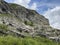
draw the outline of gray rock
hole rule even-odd
[[[59,36],[60,34],[60,30],[52,28],[49,24],[48,18],[47,20],[44,16],[43,16],[39,14],[34,10],[27,9],[24,7],[23,6],[11,3],[8,3],[3,0],[0,0],[0,24],[2,24],[7,25],[9,29],[8,28],[8,32],[4,32],[7,33],[9,35],[22,36],[22,37],[27,36],[38,36],[36,35],[41,36],[43,36],[49,38],[47,37],[52,37]],[[1,33],[3,33],[3,31],[0,32]],[[25,22],[26,20],[26,24]]]

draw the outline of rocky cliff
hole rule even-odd
[[[5,35],[3,36],[8,35],[16,36],[20,37],[21,35],[21,37],[30,36],[34,37],[35,36],[42,36],[50,38],[54,37],[53,38],[57,37],[56,38],[58,37],[59,39],[60,35],[60,30],[52,28],[49,24],[48,18],[47,20],[44,16],[43,16],[39,14],[34,10],[27,9],[24,7],[23,6],[11,3],[8,3],[3,0],[0,0],[0,35]]]

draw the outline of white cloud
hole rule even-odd
[[[35,10],[37,9],[37,4],[35,3],[33,3],[31,7],[30,8],[30,9]]]
[[[33,3],[30,7],[29,4],[31,1],[32,0],[14,0],[14,3],[18,4],[30,9],[35,10],[37,9],[37,4],[35,3]]]
[[[14,0],[14,3],[19,4],[27,8],[30,6],[28,4],[32,1],[30,0]]]
[[[44,16],[49,19],[50,23],[50,24],[52,27],[60,29],[60,7],[56,7],[52,9],[45,12]]]

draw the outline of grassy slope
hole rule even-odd
[[[0,45],[56,45],[58,44],[48,39],[40,37],[31,38],[31,37],[20,38],[9,36],[3,37],[5,36],[1,36],[0,39]],[[58,45],[60,45],[59,43]]]

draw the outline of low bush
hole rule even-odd
[[[34,26],[33,23],[34,22],[29,21],[25,21],[23,22],[27,25]]]
[[[4,30],[8,30],[8,26],[4,24],[0,24],[0,29]]]

